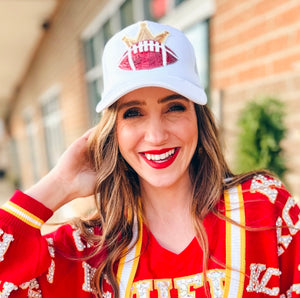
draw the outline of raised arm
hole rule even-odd
[[[88,139],[93,129],[91,129],[71,144],[61,157],[58,163],[47,175],[34,185],[24,192],[40,202],[53,211],[55,211],[60,207],[78,197],[85,197],[93,194],[96,179],[96,175],[92,168],[88,158]]]

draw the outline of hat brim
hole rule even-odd
[[[102,95],[102,98],[96,107],[96,112],[100,112],[112,105],[114,103],[123,96],[132,91],[145,87],[159,87],[167,89],[175,92],[183,96],[197,104],[204,105],[207,103],[207,97],[205,92],[202,87],[194,84],[189,81],[177,77],[164,75],[162,78],[156,76],[155,78],[149,79],[149,75],[146,79],[139,78],[136,80],[129,80],[122,83],[118,85],[118,88],[114,88],[111,92]]]

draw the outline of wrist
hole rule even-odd
[[[66,188],[63,184],[63,181],[56,176],[52,171],[44,177],[39,181],[24,192],[26,194],[33,198],[54,212],[62,206],[67,203],[69,195]]]

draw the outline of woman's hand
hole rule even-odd
[[[49,208],[55,211],[61,206],[74,199],[80,197],[85,197],[93,194],[96,180],[96,175],[89,161],[88,154],[88,139],[93,129],[90,129],[82,136],[73,142],[63,154],[56,165],[47,175],[34,185],[28,189],[25,193],[39,201]]]

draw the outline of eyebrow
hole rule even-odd
[[[158,103],[162,103],[173,100],[178,99],[182,99],[187,101],[189,100],[185,97],[179,94],[175,93],[170,95],[169,95],[158,100]]]
[[[130,100],[130,101],[123,103],[122,103],[118,106],[118,110],[124,109],[125,108],[129,108],[133,106],[141,106],[146,105],[146,102],[143,100]],[[187,101],[188,101],[188,99],[180,94],[175,93],[170,95],[169,95],[160,99],[158,99],[157,103],[163,103],[177,99],[181,99]]]
[[[146,102],[144,101],[136,100],[132,100],[124,103],[120,103],[122,104],[118,105],[118,110],[124,109],[125,108],[129,108],[133,106],[137,106],[146,105]]]

